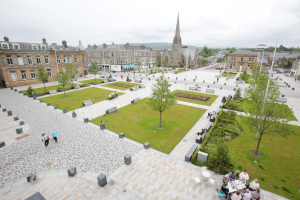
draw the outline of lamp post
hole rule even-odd
[[[56,62],[57,70],[57,74],[58,76],[59,71],[58,67],[57,56],[55,48],[54,47],[55,55]]]
[[[162,58],[163,52],[159,52],[161,53],[161,65],[163,65],[162,60]],[[163,68],[162,66],[162,75],[164,75]]]
[[[264,51],[267,45],[263,44],[259,44],[257,45],[259,48],[263,48],[263,54],[261,60],[260,68],[259,73],[261,70],[261,68],[264,55]]]
[[[186,70],[185,79],[187,82],[187,68],[189,55],[188,54],[188,47],[187,49],[186,62]],[[185,83],[185,87],[186,89],[186,85]]]

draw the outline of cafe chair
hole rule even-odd
[[[217,195],[221,200],[224,196],[226,199],[226,194],[222,191],[218,189],[217,190]]]
[[[194,179],[193,177],[194,182],[197,184],[201,182],[200,178],[199,177],[195,177]]]

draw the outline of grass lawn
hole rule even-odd
[[[293,121],[297,121],[297,119],[294,115],[290,108],[287,105],[283,104],[281,105],[283,110],[284,109],[285,109],[287,113],[287,119]],[[250,109],[249,108],[251,103],[255,103],[256,102],[243,98],[243,100],[241,102],[241,106],[244,110],[245,113],[250,113]]]
[[[229,71],[229,76],[231,76],[235,77],[237,74],[238,73],[230,72]],[[225,72],[221,74],[221,76],[226,77],[227,77],[227,72]]]
[[[115,82],[107,84],[101,85],[101,86],[115,89],[122,90],[126,90],[130,89],[130,88],[141,84],[135,83],[125,82],[119,81],[117,82]]]
[[[203,105],[207,106],[211,106],[216,99],[217,99],[218,95],[205,94],[205,93],[194,92],[182,90],[174,90],[176,91],[172,92],[174,94],[178,92],[184,93],[197,95],[211,97],[208,101],[204,101],[196,100],[180,97],[175,97],[178,99],[176,100],[187,102]]]
[[[90,84],[94,84],[95,83],[95,79],[89,79],[91,80],[79,81],[81,83]],[[100,79],[96,78],[96,82],[99,83],[100,82],[104,82],[102,81],[107,79]]]
[[[237,119],[243,128],[241,135],[226,143],[232,156],[234,165],[239,167],[241,169],[247,169],[250,177],[250,181],[251,181],[258,177],[259,181],[260,187],[266,190],[290,199],[300,199],[299,187],[300,179],[300,172],[299,168],[300,164],[300,127],[294,125],[295,134],[290,135],[286,138],[280,136],[264,135],[263,134],[259,150],[263,155],[263,157],[253,157],[249,152],[256,149],[258,140],[255,139],[256,133],[251,132],[243,121],[244,116],[237,116]],[[257,163],[253,162],[257,160]]]
[[[57,90],[60,85],[47,86],[47,82],[45,85],[46,85],[46,89],[47,91],[52,90]],[[39,94],[44,93],[44,87],[40,87],[42,88],[37,88],[33,89],[35,93],[35,94]],[[64,89],[69,88],[74,84],[70,83],[66,85],[65,87],[66,88]],[[24,90],[20,92],[25,93],[27,94],[27,90]]]
[[[45,103],[49,103],[53,106],[58,106],[59,109],[67,109],[67,111],[70,111],[83,107],[82,102],[90,99],[95,103],[102,101],[107,99],[108,95],[109,94],[113,92],[112,91],[93,87],[92,87],[84,89],[78,90],[71,92],[66,93],[66,97],[64,97],[64,94],[61,94],[43,98],[42,99]],[[123,93],[118,93],[119,96],[125,94]]]
[[[102,119],[105,124],[106,128],[117,133],[123,132],[125,136],[140,143],[144,144],[145,142],[149,142],[151,147],[162,152],[169,154],[173,149],[194,125],[205,112],[207,110],[198,108],[177,104],[162,113],[162,125],[166,128],[162,129],[157,129],[160,120],[158,111],[153,111],[146,103],[147,99],[142,99],[138,104],[131,104],[118,110],[116,115],[112,114],[105,115],[91,120],[92,123],[99,125]]]
[[[187,71],[184,69],[180,69],[179,70],[175,70],[172,72],[182,73]]]

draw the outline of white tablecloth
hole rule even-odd
[[[228,182],[228,186],[227,186],[229,190],[229,193],[235,192],[235,191],[244,189],[245,188],[247,187],[239,180],[234,180],[236,181]]]

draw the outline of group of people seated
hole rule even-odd
[[[214,110],[213,113],[208,112],[208,114],[207,118],[211,118],[211,117],[215,118],[216,116],[216,114]]]
[[[224,195],[226,199],[227,197],[227,196],[231,197],[231,200],[242,200],[240,199],[247,200],[251,200],[251,199],[255,200],[259,200],[260,198],[259,180],[257,179],[254,180],[248,184],[247,184],[249,180],[249,176],[247,172],[247,170],[245,170],[239,174],[239,178],[241,182],[245,183],[246,188],[246,192],[242,193],[238,190],[235,192],[229,194],[229,192],[228,183],[231,181],[235,181],[237,176],[236,175],[235,171],[232,171],[232,173],[230,173],[224,176],[223,180],[223,184],[220,190],[217,190],[219,194]]]
[[[226,97],[224,96],[223,95],[222,102],[226,102]]]
[[[197,132],[196,134],[197,136],[202,135],[206,132],[204,131],[206,130],[202,129],[201,132]]]

